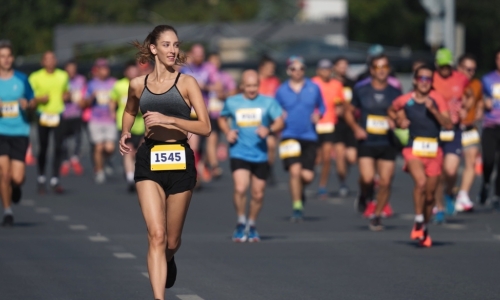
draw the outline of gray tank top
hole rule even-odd
[[[190,119],[191,108],[186,103],[176,86],[178,80],[180,76],[179,72],[172,87],[164,93],[160,94],[156,94],[150,91],[147,86],[147,81],[149,74],[145,77],[144,89],[141,95],[139,104],[142,114],[145,114],[147,111],[158,112],[164,115],[184,119]]]

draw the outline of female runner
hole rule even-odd
[[[164,300],[166,288],[172,287],[175,281],[177,270],[173,256],[180,247],[182,230],[197,177],[194,161],[194,155],[188,144],[188,133],[208,136],[211,131],[209,118],[199,86],[193,77],[180,74],[174,66],[185,63],[186,57],[179,49],[179,43],[176,29],[167,25],[159,25],[148,35],[143,43],[133,43],[138,49],[138,60],[143,63],[151,59],[156,63],[152,73],[132,79],[130,83],[128,98],[123,117],[123,124],[120,142],[120,152],[123,156],[131,151],[126,142],[131,136],[130,130],[140,108],[146,125],[145,142],[139,148],[136,155],[135,180],[140,204],[148,231],[149,246],[147,259],[149,275],[155,299]],[[190,120],[191,106],[196,112],[199,120]]]

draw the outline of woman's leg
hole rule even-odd
[[[169,195],[167,199],[166,221],[167,237],[167,247],[166,252],[167,260],[170,261],[179,248],[181,244],[181,237],[184,224],[190,203],[192,194],[192,191],[185,191],[185,192]]]

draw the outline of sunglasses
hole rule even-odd
[[[385,64],[387,65],[376,65],[372,66],[372,69],[377,70],[389,70],[389,65]]]
[[[475,73],[476,72],[476,68],[464,68],[466,72],[471,73]]]
[[[431,83],[432,81],[432,77],[424,76],[417,76],[417,79],[416,77],[417,82],[422,83]]]
[[[306,69],[303,67],[296,68],[292,67],[288,69],[293,72],[298,71],[303,71]]]

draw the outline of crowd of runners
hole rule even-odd
[[[432,65],[420,60],[413,64],[412,91],[403,91],[402,85],[392,71],[389,58],[381,50],[370,53],[367,64],[367,71],[354,80],[346,75],[350,63],[342,56],[334,60],[322,59],[317,64],[315,77],[306,78],[306,63],[301,56],[292,56],[286,62],[286,79],[281,80],[275,75],[276,63],[268,57],[262,58],[256,70],[245,70],[236,81],[232,75],[221,69],[221,60],[217,52],[206,56],[203,46],[195,43],[187,54],[185,63],[172,65],[174,71],[195,78],[207,111],[211,132],[208,136],[189,134],[187,143],[192,151],[197,180],[191,190],[195,190],[222,176],[232,176],[237,223],[232,237],[235,242],[255,242],[260,240],[255,224],[263,203],[266,186],[276,184],[275,169],[282,166],[288,173],[291,221],[303,221],[307,187],[318,175],[317,198],[325,199],[334,193],[343,198],[356,191],[355,207],[368,221],[371,231],[383,230],[382,219],[394,215],[389,201],[398,155],[404,159],[404,169],[414,181],[413,198],[416,218],[410,237],[428,248],[432,243],[426,224],[431,221],[441,224],[452,214],[473,211],[474,203],[470,191],[476,176],[478,163],[482,161],[482,185],[476,204],[499,206],[500,176],[495,177],[494,197],[489,198],[491,179],[495,164],[498,175],[500,163],[494,161],[500,146],[500,51],[495,54],[497,69],[479,79],[475,77],[476,59],[470,54],[462,55],[456,63],[449,49],[439,49]],[[112,78],[108,61],[102,58],[96,60],[88,78],[79,73],[76,61],[66,62],[60,70],[54,52],[43,53],[42,68],[28,76],[13,69],[14,57],[12,45],[7,41],[0,41],[0,193],[4,210],[3,226],[13,225],[12,203],[20,202],[25,175],[25,161],[30,144],[30,130],[36,130],[36,156],[38,193],[64,194],[62,178],[72,172],[76,177],[85,173],[81,162],[83,141],[89,141],[91,168],[96,184],[103,184],[118,169],[111,163],[121,136],[123,144],[123,174],[126,190],[135,193],[142,162],[136,160],[136,152],[151,141],[143,135],[155,117],[148,109],[136,109],[133,122],[124,120],[134,78],[144,78],[137,98],[152,99],[148,104],[153,110],[160,106],[155,99],[164,94],[183,113],[183,94],[177,86],[178,76],[170,89],[162,94],[154,92],[147,78],[153,74],[154,61],[133,61],[124,65],[123,79]],[[347,186],[348,169],[357,164],[359,171],[359,187]],[[162,152],[155,155],[160,167],[177,156],[168,157]],[[224,174],[218,161],[230,159],[230,174]],[[191,104],[189,120],[202,120]],[[331,173],[338,177],[339,187],[329,186]],[[248,215],[246,211],[248,191],[250,195]],[[127,133],[122,124],[133,125]],[[458,178],[461,163],[464,170]],[[159,83],[157,91],[165,91]],[[50,147],[50,135],[54,142]]]

